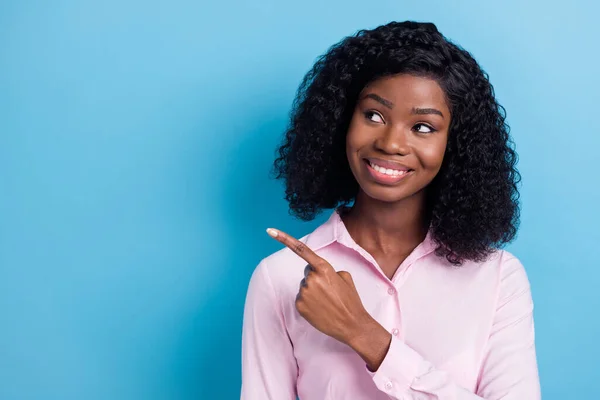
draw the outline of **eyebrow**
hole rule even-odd
[[[416,108],[412,107],[411,114],[435,114],[439,115],[444,119],[442,112],[437,109],[433,108]],[[373,93],[370,93],[362,97],[364,98],[370,98],[380,103],[390,109],[392,109],[394,105],[392,102]]]

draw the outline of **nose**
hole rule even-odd
[[[404,155],[410,153],[410,148],[408,138],[409,133],[403,128],[400,127],[395,129],[391,128],[382,133],[382,135],[377,138],[375,142],[375,147],[383,152],[391,155],[395,154]]]

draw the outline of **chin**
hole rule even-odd
[[[386,187],[382,186],[374,187],[371,184],[367,185],[360,185],[360,181],[359,184],[362,191],[370,198],[374,200],[386,203],[393,203],[401,201],[414,195],[415,193],[412,191],[407,191],[406,188],[393,187],[393,186]]]

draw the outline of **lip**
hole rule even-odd
[[[408,171],[412,169],[405,165],[398,162],[392,161],[388,161],[376,158],[366,158],[366,160],[372,163],[385,168],[390,169],[404,171]]]
[[[365,159],[364,162],[369,173],[374,180],[380,184],[391,185],[395,184],[401,181],[407,177],[412,174],[413,170],[407,168],[403,166],[407,172],[402,175],[398,176],[393,176],[381,173],[372,168],[367,159]],[[394,164],[395,168],[400,170],[397,166],[399,164]],[[385,166],[376,162],[374,163],[381,166]]]

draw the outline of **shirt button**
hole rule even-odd
[[[387,382],[385,385],[385,388],[389,390],[392,389],[392,384],[391,382]]]
[[[396,292],[397,291],[393,288],[392,287],[388,288],[388,294],[390,295],[394,295]]]
[[[395,327],[392,331],[392,333],[394,336],[398,336],[399,332],[400,331],[396,328]]]

